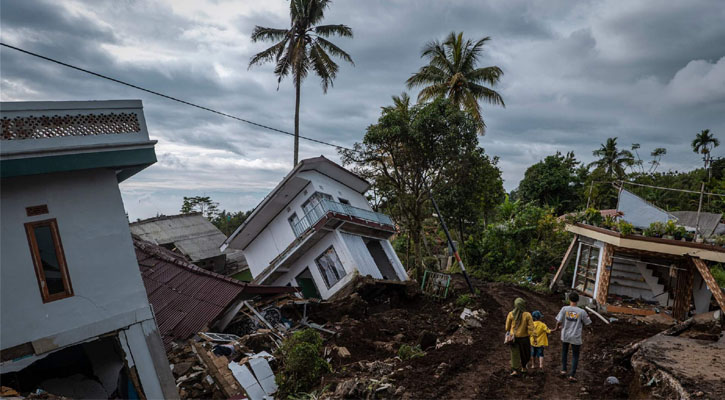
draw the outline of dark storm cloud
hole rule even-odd
[[[661,145],[669,148],[662,167],[684,170],[702,163],[688,145],[695,133],[708,127],[723,140],[725,119],[725,5],[719,1],[564,1],[533,2],[521,0],[498,1],[336,0],[328,12],[326,22],[351,25],[355,38],[333,40],[352,55],[356,66],[342,64],[334,86],[324,95],[314,75],[303,83],[301,111],[301,134],[346,146],[361,140],[367,126],[376,122],[381,109],[405,89],[404,81],[424,63],[419,54],[425,43],[457,30],[471,38],[492,37],[481,57],[481,65],[499,65],[506,73],[497,89],[506,100],[506,109],[483,105],[488,131],[479,141],[488,153],[499,156],[507,190],[515,188],[527,166],[556,151],[572,151],[587,164],[593,159],[591,152],[609,137],[617,136],[622,147],[640,142],[644,154]],[[212,1],[124,1],[3,1],[0,17],[3,41],[188,100],[292,132],[295,96],[289,78],[278,85],[270,65],[247,68],[250,57],[269,43],[251,43],[249,36],[254,26],[288,27],[287,1],[248,2]],[[292,138],[175,103],[25,56],[4,48],[0,50],[0,95],[3,100],[49,100],[142,98],[150,133],[157,140],[158,163],[122,185],[126,207],[132,217],[177,212],[182,196],[207,194],[229,210],[250,209],[290,170]],[[337,160],[335,148],[302,141],[301,158],[323,154]]]

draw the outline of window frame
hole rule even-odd
[[[24,224],[36,275],[43,303],[48,303],[70,297],[74,295],[61,240],[56,218],[48,219],[30,222]],[[35,228],[40,226],[48,226],[50,229],[61,274],[64,291],[50,295],[48,288],[35,234]]]
[[[323,281],[323,282],[328,290],[335,286],[338,283],[346,276],[349,274],[345,269],[343,264],[333,245],[331,245],[318,255],[315,259],[315,263],[317,266]],[[319,260],[325,256],[326,256],[330,249],[339,263],[339,267],[343,273],[341,276],[337,276],[337,279],[334,283],[330,284],[327,279],[325,272]],[[339,275],[336,267],[335,269],[335,275]]]
[[[599,261],[599,257],[602,250],[601,248],[592,244],[582,243],[582,245],[578,263],[574,279],[574,289],[588,296],[593,296],[595,293],[596,284]],[[596,255],[594,259],[592,257],[592,253],[596,248]],[[578,288],[580,281],[582,285],[581,289]],[[594,276],[592,277],[589,276],[592,271]],[[586,290],[591,287],[591,292]]]

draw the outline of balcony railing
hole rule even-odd
[[[329,212],[341,214],[380,224],[393,226],[394,224],[391,218],[384,214],[351,206],[351,205],[341,203],[325,199],[321,199],[317,205],[307,213],[295,224],[292,227],[296,237],[298,237],[308,229],[313,226],[325,215]]]

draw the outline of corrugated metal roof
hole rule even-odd
[[[720,230],[717,225],[721,225],[722,214],[705,212],[701,212],[699,219],[699,227],[703,236],[708,237]],[[675,211],[671,212],[678,220],[678,224],[689,227],[694,228],[698,225],[698,215],[697,211]]]
[[[207,219],[199,213],[157,217],[131,223],[130,227],[131,233],[138,236],[142,239],[160,245],[174,244],[182,254],[186,255],[193,261],[202,260],[221,255],[220,246],[227,237]]]
[[[185,340],[212,324],[242,292],[246,294],[272,294],[296,291],[295,288],[250,285],[198,267],[182,259],[176,254],[159,246],[134,236],[133,240],[139,267],[149,300],[152,305],[161,336],[167,351],[174,340]]]

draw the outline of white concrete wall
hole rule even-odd
[[[79,335],[92,335],[117,329],[149,316],[149,305],[139,271],[114,170],[92,170],[4,179],[0,192],[0,215],[1,223],[0,270],[0,334],[2,338],[2,349],[73,330],[75,336],[67,340],[77,340]],[[71,297],[43,304],[23,223],[56,218],[74,295]],[[47,204],[50,213],[27,218],[25,207]]]
[[[304,216],[302,205],[317,191],[331,195],[336,202],[341,198],[348,200],[352,206],[368,210],[372,210],[364,195],[316,171],[303,171],[297,175],[311,181],[265,228],[244,250],[244,254],[250,267],[250,271],[255,279],[263,271],[276,256],[286,249],[295,238],[294,234],[288,220],[295,212],[300,219]]]
[[[286,285],[289,283],[293,286],[298,286],[295,278],[308,266],[322,299],[327,299],[353,278],[355,270],[352,266],[354,265],[352,258],[345,245],[336,232],[331,232],[326,235],[315,245],[311,248],[291,266],[289,271],[275,280],[271,285]],[[344,277],[329,289],[326,286],[324,280],[316,263],[315,259],[321,255],[329,246],[333,246],[346,272],[346,276]]]

